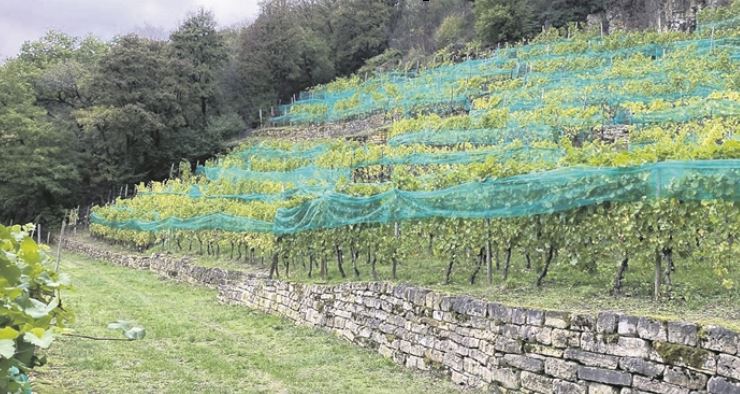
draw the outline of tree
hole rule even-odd
[[[316,25],[313,13],[324,9],[304,3],[284,0],[273,0],[262,3],[262,12],[255,22],[243,30],[237,62],[238,80],[236,91],[230,94],[240,102],[240,113],[249,121],[254,121],[260,108],[266,109],[272,106],[279,100],[288,101],[293,94],[314,85],[330,81],[335,76],[334,57],[325,32],[311,27]],[[315,18],[324,18],[316,13]]]
[[[436,31],[434,36],[437,47],[444,47],[459,42],[464,41],[465,21],[463,17],[459,15],[453,14],[445,18]]]
[[[406,53],[413,51],[419,51],[426,54],[430,54],[439,49],[454,42],[464,42],[473,37],[473,23],[472,2],[468,0],[442,0],[434,1],[398,0],[398,14],[394,19],[393,31],[391,37],[390,46]]]
[[[29,80],[32,75],[33,68],[19,59],[13,59],[0,66],[0,146],[2,150],[0,161],[0,220],[18,223],[42,221],[47,224],[61,213],[62,207],[73,205],[78,195],[79,185],[78,160],[71,143],[75,138],[64,129],[57,129],[47,121],[44,109],[35,105],[35,96]]]
[[[365,60],[381,53],[387,48],[393,14],[394,2],[389,0],[368,1],[364,0],[345,0],[338,3],[332,19],[333,31],[333,41],[336,69],[339,75],[348,74],[361,67]]]
[[[533,11],[529,2],[524,0],[477,0],[474,6],[475,20],[475,29],[479,39],[485,44],[492,45],[501,42],[518,40],[528,36],[533,32]]]
[[[187,124],[177,96],[176,86],[177,80],[164,43],[141,38],[133,35],[128,35],[119,38],[101,60],[93,82],[93,88],[97,93],[98,97],[95,105],[75,112],[75,119],[84,132],[82,136],[84,153],[91,159],[88,169],[89,182],[97,187],[101,198],[110,187],[164,176],[172,161],[177,161],[192,148],[176,131]]]
[[[170,37],[171,45],[178,82],[177,87],[179,100],[185,108],[183,114],[186,118],[193,117],[192,123],[202,127],[208,126],[209,106],[215,106],[219,94],[217,80],[227,59],[225,40],[221,33],[216,30],[216,23],[212,12],[208,12],[201,8],[189,16]],[[218,114],[220,108],[216,107],[213,114]]]

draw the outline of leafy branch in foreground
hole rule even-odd
[[[7,227],[0,225],[0,301],[4,305],[0,312],[0,377],[0,391],[10,393],[31,392],[28,376],[29,370],[46,362],[45,357],[39,357],[36,353],[36,348],[49,348],[54,338],[54,331],[63,328],[65,323],[71,321],[73,314],[62,307],[59,291],[67,286],[67,279],[52,269],[50,259],[45,252],[29,235],[32,225]]]

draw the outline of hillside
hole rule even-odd
[[[372,78],[350,77],[312,88],[270,121],[283,127],[279,134],[265,129],[228,155],[201,165],[193,174],[182,164],[179,178],[138,187],[136,197],[93,209],[90,233],[125,244],[232,259],[239,264],[269,264],[271,275],[301,280],[403,279],[426,284],[454,284],[459,291],[470,291],[484,281],[499,291],[545,287],[560,289],[577,287],[590,297],[613,294],[660,301],[669,308],[706,308],[705,302],[720,302],[722,312],[699,319],[737,316],[740,250],[734,236],[740,231],[739,189],[740,143],[736,134],[740,123],[740,39],[736,26],[694,32],[620,32],[602,36],[599,32],[573,31],[563,38],[554,30],[545,31],[529,44],[497,49],[490,57],[430,68],[380,74]],[[358,123],[371,116],[377,119],[361,138],[351,126],[341,139],[342,125]],[[334,138],[321,137],[328,126]]]

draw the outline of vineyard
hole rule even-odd
[[[365,141],[354,138],[312,139],[250,138],[231,153],[192,168],[189,162],[181,163],[178,177],[137,187],[136,196],[92,209],[90,231],[96,236],[132,246],[227,258],[238,264],[265,265],[274,277],[310,279],[414,280],[413,276],[400,273],[414,261],[429,266],[440,283],[464,282],[493,284],[516,281],[515,272],[526,272],[532,286],[545,287],[554,271],[609,276],[610,292],[617,295],[634,291],[624,286],[627,274],[638,275],[632,283],[650,283],[649,292],[655,299],[671,296],[678,275],[710,275],[718,292],[735,292],[740,284],[740,241],[740,135],[740,29],[736,19],[708,21],[696,33],[618,32],[603,36],[599,31],[570,29],[564,34],[548,29],[527,45],[497,48],[486,57],[455,63],[443,61],[433,67],[385,73],[369,78],[349,77],[306,91],[293,103],[283,107],[271,123],[296,128],[330,122],[340,122],[381,114],[393,124]]]

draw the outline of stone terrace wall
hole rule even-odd
[[[208,268],[190,264],[190,260],[186,257],[178,257],[162,254],[155,254],[148,256],[115,252],[107,250],[102,250],[98,247],[72,239],[64,240],[64,249],[86,255],[92,258],[108,261],[121,266],[143,270],[150,270],[166,278],[214,287],[232,281],[240,281],[260,277],[260,275],[238,271],[215,268]]]
[[[636,394],[640,393],[685,394],[695,393],[740,394],[740,334],[718,326],[704,326],[683,322],[669,322],[608,312],[589,315],[511,307],[463,296],[448,296],[411,286],[382,283],[349,283],[329,286],[290,283],[236,271],[199,267],[189,263],[188,259],[156,254],[149,257],[112,252],[74,240],[67,240],[64,245],[66,249],[127,267],[149,270],[168,278],[218,287],[221,301],[284,316],[298,323],[327,330],[356,344],[373,349],[402,365],[443,375],[462,385],[487,388],[497,393],[525,393]]]
[[[405,366],[447,375],[457,384],[488,388],[501,393],[663,393],[667,394],[718,393],[729,394],[740,393],[740,335],[718,326],[703,326],[682,322],[669,322],[605,312],[595,316],[510,307],[463,296],[445,296],[425,289],[384,283],[351,283],[328,286],[289,283],[262,279],[223,284],[219,289],[219,297],[222,301],[282,315],[299,323],[326,329],[356,344],[371,348]]]

